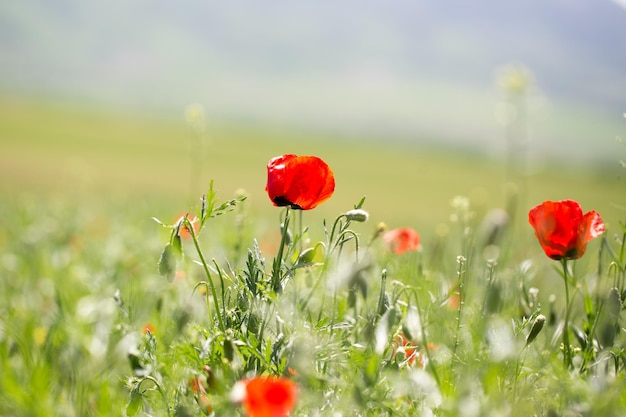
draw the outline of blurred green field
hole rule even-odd
[[[0,192],[7,201],[26,196],[65,201],[81,206],[113,205],[144,210],[151,215],[166,219],[195,205],[213,179],[220,199],[232,198],[238,189],[244,189],[249,196],[249,213],[261,223],[269,222],[274,226],[278,215],[265,196],[266,164],[271,157],[284,153],[315,154],[326,160],[335,172],[337,183],[336,192],[331,200],[305,216],[312,220],[322,217],[330,219],[349,209],[363,196],[367,197],[365,208],[370,211],[373,226],[382,220],[391,227],[408,225],[414,227],[427,239],[435,234],[438,224],[447,222],[452,210],[449,202],[457,195],[467,196],[477,211],[504,206],[511,188],[507,183],[506,168],[502,160],[484,157],[477,152],[401,142],[379,138],[336,137],[328,133],[213,121],[208,116],[200,147],[199,137],[185,120],[184,111],[166,116],[137,114],[90,106],[4,96],[0,101]],[[615,164],[606,166],[572,166],[561,161],[552,165],[537,166],[523,180],[525,190],[520,196],[520,221],[524,221],[527,209],[544,200],[575,199],[586,209],[598,209],[609,228],[624,218],[624,171],[618,163],[626,154],[626,148],[615,142]]]
[[[355,415],[354,408],[366,410],[362,415],[428,415],[418,407],[429,406],[442,416],[462,415],[469,398],[481,398],[471,416],[507,409],[506,415],[563,415],[580,409],[590,415],[622,415],[626,406],[621,313],[625,278],[623,236],[618,222],[624,220],[624,148],[616,144],[616,163],[601,167],[560,164],[534,168],[533,174],[518,179],[517,190],[507,180],[505,163],[473,152],[404,143],[209,121],[201,141],[182,113],[163,117],[27,99],[0,98],[0,270],[0,415],[64,416],[105,415],[191,415],[214,406],[218,415],[241,415],[228,394],[236,381],[253,373],[283,374],[288,363],[297,367],[293,377],[303,392],[297,404],[304,416],[329,400],[326,391],[337,397],[321,415]],[[361,256],[369,266],[352,273],[366,290],[338,289],[338,297],[326,297],[332,283],[344,274],[338,261],[352,258],[352,240],[326,261],[333,269],[298,266],[289,254],[275,276],[293,277],[275,302],[251,290],[264,287],[276,271],[264,259],[276,251],[280,210],[272,206],[264,192],[267,160],[282,153],[315,154],[325,159],[335,171],[337,186],[333,199],[304,215],[312,236],[323,232],[317,219],[333,219],[365,196],[371,222],[353,225],[362,247],[380,220],[392,227],[413,226],[422,234],[424,251],[397,257],[373,243]],[[526,222],[527,210],[544,199],[577,199],[585,210],[599,210],[608,228],[607,239],[597,239],[575,269],[578,281],[571,316],[564,314],[562,284]],[[177,259],[171,283],[159,274],[158,259],[171,233],[150,220],[152,215],[166,221],[195,206],[213,179],[220,202],[245,189],[250,198],[230,215],[211,220],[202,230],[201,245],[217,270],[201,269],[189,241],[184,244],[185,255]],[[451,201],[457,195],[469,196],[472,211],[481,216],[489,209],[504,206],[509,195],[519,198],[517,225],[495,249],[501,251],[497,264],[488,261],[487,276],[474,237],[450,223]],[[578,342],[594,360],[585,376],[564,368],[559,355],[561,317],[580,327],[604,313],[607,285],[619,286],[617,318],[602,348],[595,352],[594,343]],[[434,341],[432,367],[402,372],[390,343],[411,303],[423,305],[417,325]],[[200,403],[191,384],[206,364],[219,382],[210,390],[208,403]],[[525,335],[539,311],[555,318],[529,348]],[[221,301],[202,293],[204,279],[220,277]],[[435,370],[444,377],[439,383],[427,376],[432,391],[424,391],[415,376],[425,377]],[[387,298],[393,301],[386,317],[397,315],[397,321],[373,319]],[[463,313],[450,305],[453,287],[464,292]],[[600,262],[613,264],[596,277]],[[438,396],[446,402],[429,404],[426,398]],[[224,317],[225,327],[216,328],[215,317]],[[253,250],[252,236],[258,239],[260,251]],[[287,250],[296,254],[297,237]],[[163,384],[163,391],[154,389],[150,382]],[[449,228],[448,239],[438,239]],[[263,318],[261,327],[251,317]],[[387,270],[390,278],[382,292]]]

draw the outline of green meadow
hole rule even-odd
[[[626,289],[625,169],[621,165],[626,149],[615,141],[615,161],[529,161],[525,172],[514,171],[500,158],[473,149],[436,146],[433,138],[409,143],[391,138],[342,136],[325,132],[186,116],[183,108],[179,114],[146,114],[68,103],[4,96],[0,104],[0,416],[263,416],[232,398],[236,383],[267,374],[293,380],[298,388],[293,416],[622,416],[626,409],[626,345],[622,319]],[[601,214],[607,232],[589,242],[585,256],[575,261],[557,262],[545,256],[528,221],[528,210],[546,200],[578,200],[584,211],[595,210]],[[331,199],[309,212],[273,207],[264,190],[268,159],[286,153],[321,156],[335,172],[336,190]],[[421,248],[401,254],[391,252],[381,237],[386,229],[413,227],[421,237]],[[509,225],[488,216],[496,208],[506,208],[513,218]],[[343,215],[362,202],[370,219]],[[189,239],[182,231],[193,230],[193,215],[200,228]]]
[[[433,145],[433,141],[407,143],[389,138],[338,137],[326,132],[304,131],[273,126],[258,126],[207,120],[200,134],[185,122],[184,109],[179,114],[155,115],[99,109],[95,107],[5,97],[0,102],[0,187],[6,201],[21,195],[34,195],[43,199],[79,201],[83,204],[121,204],[128,208],[149,206],[155,216],[173,215],[196,204],[212,179],[219,195],[226,199],[243,189],[248,196],[252,212],[262,222],[275,220],[275,211],[268,202],[264,189],[266,177],[265,166],[270,157],[286,153],[319,155],[329,162],[337,177],[337,190],[331,201],[307,216],[313,219],[328,218],[349,209],[364,196],[374,222],[383,221],[391,227],[413,226],[425,237],[433,236],[437,225],[448,222],[451,200],[457,195],[469,197],[475,209],[484,210],[505,206],[511,197],[516,198],[522,211],[546,199],[555,200],[569,198],[600,211],[609,222],[623,217],[623,171],[618,163],[626,151],[611,137],[601,139],[615,145],[615,160],[604,162],[591,160],[584,164],[562,160],[534,164],[530,160],[528,172],[510,177],[502,158],[488,157],[469,147],[463,150]]]

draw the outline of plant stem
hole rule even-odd
[[[274,261],[272,273],[271,284],[272,290],[276,293],[280,292],[281,279],[280,274],[281,269],[283,260],[284,249],[288,234],[289,220],[290,209],[287,205],[284,221],[282,227],[282,233],[280,245],[278,252]]]
[[[563,330],[564,359],[564,366],[568,369],[572,364],[572,358],[570,342],[569,337],[569,320],[570,306],[569,283],[569,277],[567,265],[567,259],[563,258],[561,261],[563,268],[563,277],[565,286],[566,306]]]
[[[426,356],[428,360],[428,366],[430,369],[439,389],[442,390],[442,385],[441,380],[438,373],[437,368],[433,360],[431,352],[428,343],[426,332],[422,318],[423,313],[419,299],[418,293],[415,291],[413,291],[414,300],[418,315],[419,325],[421,329],[421,342],[423,346]]]
[[[164,402],[167,409],[167,415],[170,416],[172,415],[172,411],[169,405],[168,399],[164,389],[160,382],[152,376],[146,375],[138,382],[137,386],[137,390],[139,390],[144,381],[148,381],[152,382],[155,386],[160,394]]]
[[[194,245],[199,257],[209,284],[213,296],[213,300],[215,305],[215,310],[218,320],[220,329],[225,333],[225,328],[219,306],[217,295],[210,271],[208,265],[197,240],[197,236],[190,221],[186,217],[184,221],[192,237]]]
[[[458,347],[460,342],[459,338],[462,327],[461,321],[462,317],[462,312],[464,304],[464,285],[465,267],[465,263],[466,259],[462,255],[457,257],[458,268],[457,272],[458,280],[458,289],[459,305],[457,313],[457,327],[456,331],[453,351],[456,356]]]

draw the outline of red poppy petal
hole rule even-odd
[[[589,242],[590,240],[599,236],[605,232],[605,226],[598,212],[594,210],[585,214],[583,222],[585,226],[584,237],[585,243]]]
[[[266,190],[274,205],[288,205],[286,204],[277,204],[276,199],[286,194],[286,191],[290,185],[293,177],[289,175],[289,171],[287,168],[290,161],[298,157],[293,154],[286,154],[274,158],[270,160],[267,166],[268,177],[267,179]]]
[[[287,190],[286,195],[288,200],[299,206],[304,210],[308,210],[314,208],[331,197],[334,191],[335,183],[333,173],[325,162],[319,158],[312,156],[301,156],[291,161],[294,179]]]
[[[298,156],[289,154],[273,158],[268,164],[268,181],[265,190],[275,206],[288,206],[305,210],[314,208],[331,197],[334,191],[335,185],[333,172],[325,162],[316,156]]]
[[[246,396],[244,400],[244,405],[249,417],[283,417],[287,415],[295,405],[297,394],[297,389],[296,384],[292,381],[284,378],[272,377],[261,377],[254,378],[246,382]]]
[[[535,230],[535,234],[547,256],[553,259],[558,260],[563,258],[572,259],[580,258],[585,252],[587,242],[604,231],[604,226],[600,217],[595,211],[590,212],[583,216],[581,206],[576,202],[569,199],[557,202],[547,201],[535,207],[529,211],[529,222]]]
[[[396,228],[384,234],[383,238],[395,254],[400,255],[407,251],[418,250],[420,245],[420,240],[419,235],[413,228]]]

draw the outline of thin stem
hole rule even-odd
[[[334,222],[331,231],[330,235],[328,237],[328,244],[326,257],[328,260],[332,254],[337,247],[341,239],[338,237],[337,241],[334,245],[333,242],[337,228],[340,223],[341,219],[345,217],[345,213],[337,217]],[[339,232],[339,236],[344,232],[349,224],[348,220],[345,225],[341,225]]]
[[[563,268],[563,275],[565,288],[566,304],[566,308],[563,329],[564,360],[564,365],[567,369],[572,366],[572,356],[570,343],[569,336],[569,323],[570,305],[569,282],[569,275],[567,265],[567,259],[563,258],[561,261]]]
[[[343,248],[343,244],[351,238],[345,236],[350,234],[355,241],[355,251],[356,261],[358,262],[359,245],[359,241],[358,236],[354,231],[350,230],[345,230],[339,235],[337,239],[337,243],[335,247],[339,246],[339,251],[337,256],[338,260],[341,256],[341,253]]]
[[[150,375],[146,375],[138,382],[137,387],[137,391],[139,391],[143,382],[148,381],[152,382],[156,387],[160,394],[166,406],[167,410],[167,416],[171,416],[172,414],[167,396],[161,384],[157,379]]]
[[[517,389],[518,381],[522,364],[523,364],[524,359],[524,355],[528,346],[528,344],[526,344],[519,353],[516,361],[516,365],[514,377],[513,394],[513,404],[517,403]]]
[[[282,233],[280,245],[278,252],[274,261],[272,273],[271,284],[272,290],[276,293],[280,292],[281,279],[280,274],[281,269],[283,260],[284,248],[287,241],[289,223],[289,219],[290,209],[288,205],[286,208],[284,221],[282,227]]]
[[[456,355],[457,351],[460,341],[460,332],[462,328],[461,320],[462,316],[462,312],[464,304],[464,290],[465,262],[465,258],[462,256],[458,256],[457,259],[458,267],[457,271],[458,279],[458,289],[459,305],[457,313],[457,327],[455,337],[453,353]]]
[[[215,310],[218,320],[220,329],[225,333],[225,328],[219,306],[217,295],[210,271],[208,265],[201,249],[200,248],[195,231],[189,219],[185,217],[184,221],[191,235],[194,245],[199,257],[209,284],[211,289],[215,306]]]
[[[214,264],[219,276],[220,280],[221,292],[223,315],[226,316],[226,310],[225,291],[224,278],[222,270],[219,266],[215,259],[212,259],[212,263]]]
[[[298,223],[299,245],[299,249],[298,253],[302,253],[303,247],[303,210],[299,210],[298,217]]]
[[[442,387],[441,381],[436,367],[434,362],[432,356],[428,343],[426,332],[422,319],[422,311],[417,292],[414,289],[413,294],[418,315],[419,325],[420,329],[422,329],[421,334],[421,340],[426,356],[428,360],[428,365],[440,390]]]

